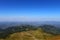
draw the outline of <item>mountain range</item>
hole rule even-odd
[[[19,25],[35,25],[36,26],[48,24],[49,25],[53,25],[57,27],[60,27],[60,21],[41,21],[39,22],[0,22],[0,28],[4,28],[2,29],[9,27]]]

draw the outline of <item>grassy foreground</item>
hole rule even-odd
[[[40,29],[36,29],[38,30],[33,30],[21,32],[16,33],[12,34],[8,37],[4,39],[0,39],[1,40],[52,40],[54,36],[51,34],[49,34],[42,31],[44,30]]]

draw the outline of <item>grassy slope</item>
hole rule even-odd
[[[1,40],[60,40],[60,35],[54,36],[50,34],[48,34],[44,32],[40,29],[36,30],[33,31],[31,30],[32,31],[21,32],[15,33],[10,35],[10,37],[8,37],[5,39],[0,39]]]
[[[54,36],[53,35],[45,33],[40,29],[36,30],[33,31],[31,29],[30,31],[22,32],[11,34],[9,38],[3,39],[6,40],[52,40],[50,39]]]
[[[60,40],[60,35],[56,35],[58,36],[55,36],[48,40]]]

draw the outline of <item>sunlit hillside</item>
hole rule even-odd
[[[29,25],[24,25],[26,26],[21,26],[9,27],[3,30],[4,29],[0,29],[1,30],[0,33],[0,40],[60,40],[60,28],[56,28],[55,26],[50,25],[46,25],[37,27]]]
[[[5,39],[3,40],[48,40],[54,36],[52,34],[48,34],[42,31],[42,29],[39,29],[37,30],[31,31],[33,30],[29,31],[21,32],[15,33],[10,35],[10,37],[8,37]]]

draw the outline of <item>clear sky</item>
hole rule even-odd
[[[60,0],[0,0],[0,21],[60,21]]]

